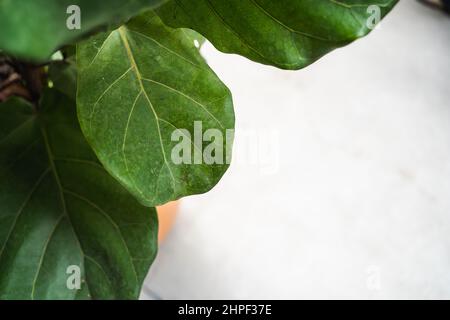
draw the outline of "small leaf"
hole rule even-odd
[[[228,167],[227,159],[213,164],[186,162],[176,164],[171,155],[178,141],[172,141],[172,134],[178,130],[188,130],[184,138],[188,139],[193,152],[201,152],[203,147],[211,144],[202,140],[203,132],[212,129],[218,130],[225,141],[228,129],[234,129],[234,115],[231,94],[208,66],[193,43],[192,36],[187,36],[184,29],[172,29],[164,26],[158,17],[150,13],[133,20],[123,27],[79,45],[77,57],[79,70],[78,111],[82,129],[103,165],[114,176],[145,205],[154,206],[185,196],[209,191],[220,179]],[[225,156],[232,143],[229,138],[228,144],[216,141]],[[201,123],[200,143],[195,143],[195,124]]]
[[[381,18],[389,12],[398,0],[261,0],[172,0],[155,10],[165,23],[173,27],[182,27],[196,30],[208,39],[220,50],[227,53],[237,53],[257,62],[274,66],[285,69],[299,69],[309,65],[330,51],[343,46],[369,33],[372,26],[373,19]],[[373,12],[371,5],[376,5]]]
[[[157,219],[155,210],[141,206],[134,198],[103,169],[83,137],[77,121],[74,102],[54,89],[45,93],[40,111],[36,113],[30,105],[22,100],[12,99],[0,105],[0,299],[137,299],[142,283],[157,250]],[[77,267],[81,275],[80,290],[76,290],[77,280]]]
[[[42,61],[48,59],[54,51],[63,45],[70,43],[100,28],[116,21],[123,21],[146,9],[154,7],[160,4],[166,0],[137,0],[133,1],[123,0],[19,0],[12,1],[0,0],[0,49],[8,53],[22,58]],[[71,22],[72,11],[67,9],[74,4],[80,8],[80,29],[68,29],[67,21]]]

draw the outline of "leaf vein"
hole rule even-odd
[[[37,270],[32,284],[31,299],[32,300],[34,300],[35,290],[37,281],[46,255],[49,244],[50,243],[53,236],[62,220],[65,216],[63,213],[62,215],[60,215],[55,224],[55,225],[51,231],[49,236],[45,243],[43,251],[41,255]]]
[[[90,200],[76,192],[66,189],[64,189],[63,192],[77,198],[82,201],[84,202],[97,211],[103,215],[111,224],[116,230],[121,239],[130,259],[131,260],[132,260],[132,256],[127,243],[122,233],[120,228],[117,224],[108,213],[101,208]],[[139,281],[136,270],[135,265],[131,263],[134,274],[136,278],[136,283],[140,282]]]
[[[122,41],[127,53],[131,66],[130,68],[134,70],[136,74],[139,85],[145,97],[148,102],[150,109],[153,113],[155,117],[159,139],[163,157],[164,162],[169,170],[172,180],[174,194],[176,190],[175,178],[171,168],[168,162],[164,146],[158,119],[159,118],[147,93],[142,82],[143,77],[140,72],[136,62],[126,35],[124,29],[126,27],[120,27],[119,30]]]
[[[16,214],[16,217],[10,230],[0,251],[0,260],[7,244],[10,238],[20,216],[24,210],[34,194],[46,176],[50,171],[50,168],[47,168],[41,175],[31,189],[30,193],[27,196],[22,204],[19,208]]]
[[[170,86],[161,82],[151,79],[146,78],[142,78],[142,80],[156,84],[166,88],[180,95],[193,102],[204,110],[222,129],[225,129],[224,125],[206,108],[206,106],[189,96],[178,90],[177,89]]]

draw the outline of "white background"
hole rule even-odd
[[[164,299],[393,298],[450,298],[450,18],[410,0],[403,0],[375,31],[365,39],[332,53],[306,69],[294,72],[283,71],[251,62],[241,57],[219,53],[208,43],[203,50],[210,65],[233,92],[237,124],[235,160],[226,176],[212,192],[183,200],[175,228],[163,244],[145,285],[143,298],[150,298],[150,290]],[[249,154],[258,154],[257,159],[246,159]]]

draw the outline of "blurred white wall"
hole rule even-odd
[[[410,0],[402,0],[377,31],[350,46],[336,51],[305,70],[289,72],[257,64],[237,56],[221,54],[208,44],[203,51],[212,67],[233,92],[237,123],[235,161],[221,183],[209,194],[184,199],[176,226],[164,244],[146,282],[143,298],[149,298],[150,289],[164,299],[391,298],[450,298],[450,18]],[[247,158],[256,153],[257,159]]]

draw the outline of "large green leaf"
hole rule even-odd
[[[370,30],[368,26],[372,27],[372,20],[377,18],[378,12],[382,18],[399,0],[226,0],[172,0],[156,10],[165,23],[173,27],[182,27],[194,29],[210,40],[220,51],[240,54],[258,62],[275,66],[285,69],[299,69],[305,67],[332,50],[345,45],[367,34]],[[372,5],[378,6],[368,8]]]
[[[0,0],[0,49],[10,54],[16,55],[26,59],[41,60],[47,59],[57,48],[93,31],[97,28],[113,22],[128,19],[142,10],[161,4],[164,0],[61,0]],[[81,29],[69,30],[66,21],[72,15],[67,13],[67,8],[72,5],[78,5],[81,10]]]
[[[225,141],[226,129],[234,129],[234,115],[231,94],[208,66],[194,45],[192,35],[183,29],[172,29],[164,26],[158,17],[150,13],[135,19],[126,25],[109,33],[100,35],[89,41],[78,46],[77,60],[79,69],[78,88],[78,105],[79,119],[84,133],[103,165],[145,205],[158,205],[184,196],[206,192],[218,182],[228,167],[226,159],[221,163],[209,164],[205,161],[177,164],[172,159],[172,152],[179,141],[172,141],[172,134],[181,128],[190,132],[184,136],[189,140],[193,152],[200,152],[211,143],[194,140],[195,122],[202,122],[203,131],[217,129]],[[212,142],[225,156],[232,144],[221,144],[219,139]]]
[[[41,108],[37,113],[28,103],[14,99],[0,105],[0,299],[111,299],[115,298],[130,299],[137,298],[143,281],[157,250],[157,219],[155,210],[141,206],[124,188],[103,169],[83,137],[77,121],[74,102],[62,94],[50,90],[45,95]],[[81,290],[70,290],[66,284],[73,271],[70,266],[80,267],[82,279]]]

